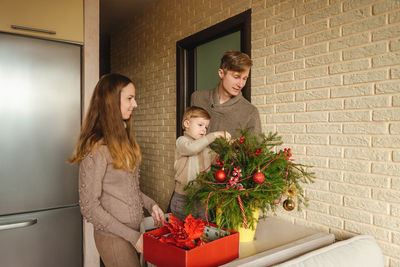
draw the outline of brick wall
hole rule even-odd
[[[135,82],[139,106],[134,114],[136,134],[144,155],[141,182],[143,190],[166,207],[173,188],[173,168],[175,133],[176,79],[175,45],[177,41],[246,10],[252,7],[252,57],[254,61],[252,72],[252,102],[259,108],[264,132],[278,131],[287,146],[291,147],[297,162],[313,165],[317,178],[314,184],[306,186],[306,193],[310,200],[310,206],[302,211],[288,213],[280,210],[279,215],[291,221],[334,233],[338,239],[345,238],[358,234],[370,234],[376,238],[384,253],[386,266],[400,266],[400,22],[400,0],[240,0],[160,0],[141,16],[131,21],[112,37],[112,70],[129,75]]]

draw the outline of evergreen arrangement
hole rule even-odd
[[[216,155],[211,165],[205,170],[199,173],[197,178],[186,186],[185,190],[188,194],[186,200],[185,212],[189,214],[199,200],[205,208],[207,220],[227,229],[237,229],[241,227],[254,229],[255,220],[252,215],[254,210],[260,209],[264,217],[269,212],[274,212],[280,203],[287,211],[294,209],[296,200],[298,210],[307,203],[301,183],[311,183],[314,175],[305,168],[310,166],[295,163],[291,158],[291,149],[287,148],[274,152],[275,147],[282,145],[281,138],[276,133],[262,134],[255,136],[247,129],[241,129],[241,137],[228,142],[223,138],[219,138],[210,146]]]

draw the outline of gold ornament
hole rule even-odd
[[[293,183],[288,186],[284,186],[283,191],[283,195],[288,198],[297,198],[299,194],[298,189],[297,189],[295,184]]]
[[[287,211],[292,211],[295,207],[295,203],[291,198],[287,198],[283,203],[283,208]]]

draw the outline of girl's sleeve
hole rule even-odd
[[[143,205],[146,210],[147,210],[151,215],[152,211],[153,206],[157,204],[155,201],[142,192],[141,193],[142,198],[143,202]]]
[[[95,229],[104,230],[125,239],[133,245],[135,245],[140,236],[139,232],[132,229],[122,223],[104,209],[100,202],[100,198],[102,194],[102,184],[107,166],[107,160],[105,154],[98,149],[96,149],[93,154],[86,157],[81,163],[79,169],[79,203],[83,217],[94,225]]]
[[[216,137],[214,133],[211,133],[198,139],[194,140],[192,140],[184,136],[179,137],[176,141],[176,149],[178,153],[179,153],[183,156],[191,156],[195,155],[199,153],[211,143],[215,141]]]
[[[143,206],[151,215],[153,206],[157,204],[154,200],[149,197],[140,190],[139,182],[139,178],[140,174],[139,166],[137,164],[137,171],[135,171],[134,178],[140,191],[140,195],[143,202]]]

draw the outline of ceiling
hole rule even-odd
[[[148,7],[159,0],[100,0],[100,28],[102,34],[106,34],[111,32],[121,24],[132,17],[137,16],[144,12],[147,7]]]

